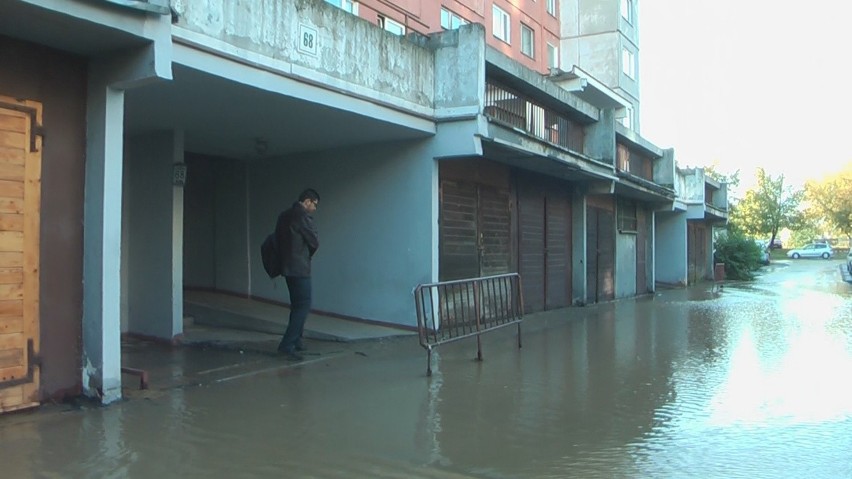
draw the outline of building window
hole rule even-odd
[[[632,24],[634,19],[633,16],[633,0],[621,0],[620,4],[621,16],[628,22]]]
[[[405,26],[400,23],[388,18],[383,16],[378,16],[378,25],[385,30],[389,32],[400,36],[405,35]]]
[[[557,0],[547,0],[546,4],[546,8],[548,13],[553,16],[556,16],[556,8]]]
[[[358,13],[358,2],[353,0],[325,0],[326,2],[331,4],[346,11],[355,15],[359,14]]]
[[[522,23],[521,26],[521,33],[522,39],[521,48],[521,52],[525,55],[531,58],[535,58],[535,39],[534,30],[526,25]]]
[[[468,24],[469,22],[455,13],[450,11],[445,8],[441,8],[441,27],[446,30],[451,30],[459,28],[462,25]]]
[[[618,199],[618,223],[617,225],[619,232],[626,233],[635,233],[638,229],[637,212],[636,203],[633,201],[622,199]]]
[[[493,35],[499,39],[511,45],[511,20],[508,13],[495,5],[493,7]]]
[[[559,56],[558,47],[557,47],[549,43],[547,44],[548,64],[548,68],[559,68]]]
[[[634,55],[631,51],[624,47],[622,54],[622,63],[623,73],[632,79],[635,79],[635,59]]]

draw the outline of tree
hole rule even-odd
[[[790,185],[785,186],[783,174],[775,178],[765,172],[764,168],[758,168],[756,172],[757,185],[746,192],[744,198],[737,203],[730,211],[730,221],[735,224],[746,234],[757,237],[769,237],[770,245],[775,239],[779,230],[785,228],[795,229],[803,216],[799,208],[804,196],[804,191],[792,189]]]
[[[740,175],[740,170],[736,170],[732,173],[723,173],[720,169],[718,163],[714,161],[714,163],[704,167],[705,175],[721,183],[727,183],[729,186],[734,188],[739,186],[740,182],[739,173]]]
[[[852,163],[850,163],[840,172],[826,177],[820,181],[808,181],[805,186],[806,197],[810,205],[809,213],[825,221],[830,228],[834,229],[852,239]]]

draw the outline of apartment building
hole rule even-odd
[[[486,27],[487,44],[528,68],[546,75],[551,68],[559,67],[559,47],[560,39],[559,0],[442,0],[438,1],[402,0],[325,0],[328,2],[398,35],[415,34],[425,35],[455,28],[468,23],[479,23]]]
[[[415,34],[427,35],[445,29],[454,29],[466,23],[480,23],[486,27],[488,45],[505,54],[519,63],[543,74],[566,72],[561,78],[577,78],[599,82],[620,100],[615,117],[629,129],[640,132],[639,29],[638,0],[444,0],[433,2],[405,0],[325,0],[328,2],[398,35]]]

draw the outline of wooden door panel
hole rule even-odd
[[[39,405],[38,351],[39,347],[39,275],[41,148],[40,128],[41,122],[41,104],[31,101],[22,101],[0,95],[0,413]]]
[[[570,226],[571,218],[570,200],[564,193],[555,191],[547,196],[545,212],[546,220],[546,309],[551,309],[569,306],[571,298],[570,287],[571,263],[571,230]]]
[[[452,181],[442,181],[441,186],[440,221],[440,244],[439,273],[441,281],[469,278],[479,276],[477,226],[477,204],[476,191],[473,185]]]
[[[508,273],[511,269],[511,227],[510,194],[507,189],[478,185],[479,195],[477,207],[479,214],[478,222],[480,254],[480,276],[487,276]]]
[[[544,197],[540,190],[529,178],[519,184],[519,198],[518,202],[519,218],[519,271],[522,281],[524,292],[524,304],[526,313],[541,311],[545,306],[545,276],[544,259],[545,237],[544,210]]]

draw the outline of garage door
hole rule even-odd
[[[518,225],[519,271],[523,281],[525,312],[533,312],[570,306],[571,300],[571,210],[570,195],[567,185],[555,182],[551,179],[529,175],[520,175],[518,182],[518,208],[519,212]]]
[[[39,103],[0,96],[0,413],[35,406],[39,401],[39,379],[37,361],[39,346],[39,246],[41,145],[40,130],[42,109]]]

